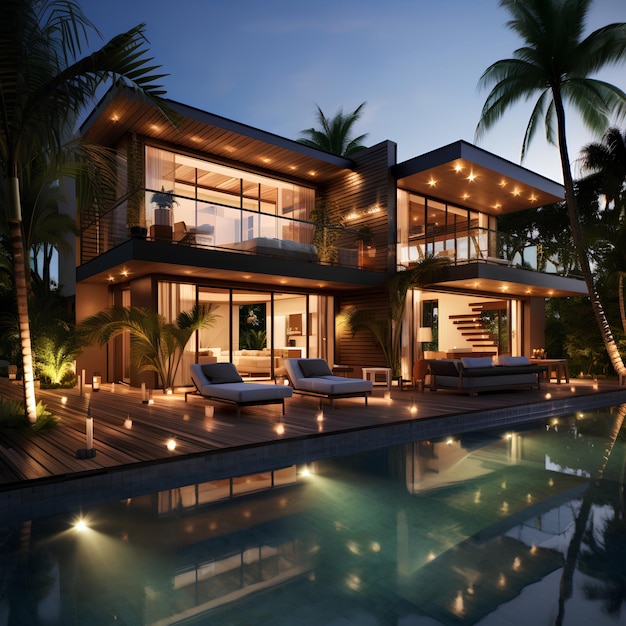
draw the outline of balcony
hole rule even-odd
[[[341,229],[333,258],[322,259],[313,243],[315,228],[313,223],[290,217],[282,217],[256,210],[251,210],[176,196],[172,196],[171,207],[157,206],[150,202],[154,192],[146,191],[141,227],[131,227],[128,223],[126,202],[120,203],[104,214],[99,214],[95,210],[81,218],[80,263],[84,264],[134,237],[144,238],[150,241],[168,242],[173,245],[240,254],[267,256],[297,261],[362,269],[374,270],[375,253],[358,246],[353,233],[348,229]]]
[[[399,264],[409,268],[427,256],[446,257],[454,266],[470,263],[482,263],[499,265],[557,274],[563,273],[562,265],[556,257],[552,258],[542,254],[538,246],[514,239],[509,234],[482,228],[475,228],[470,231],[458,232],[453,236],[443,238],[411,237],[407,244],[399,244],[397,250]]]

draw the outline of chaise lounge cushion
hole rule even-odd
[[[332,372],[324,359],[316,359],[313,358],[309,359],[302,359],[299,363],[303,376],[307,378],[315,377],[332,376]]]
[[[211,363],[209,364],[202,364],[200,369],[211,384],[238,383],[244,382],[233,363]]]
[[[272,384],[259,384],[247,382],[243,382],[231,363],[217,363],[208,365],[193,364],[190,366],[192,379],[199,393],[204,397],[219,399],[240,404],[251,404],[272,401],[279,403],[284,399],[293,396],[291,387]],[[216,369],[223,369],[225,373],[221,378],[222,382],[214,382],[221,379],[215,374],[212,383],[205,374],[203,369],[212,367]],[[234,369],[239,381],[229,382],[223,380],[231,375]]]
[[[309,371],[315,371],[315,368],[322,368],[319,364],[308,365],[310,361],[322,361],[329,372],[330,369],[323,359],[293,359],[285,359],[285,365],[290,379],[295,390],[304,391],[312,394],[334,396],[364,395],[372,392],[372,381],[355,378],[347,378],[330,374],[326,375],[306,376],[304,370],[310,367]]]

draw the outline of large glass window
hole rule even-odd
[[[446,257],[454,261],[464,261],[477,258],[497,257],[495,223],[495,217],[465,208],[399,190],[398,195],[398,257],[401,263],[408,264],[417,262],[427,255]]]
[[[313,230],[306,223],[315,200],[314,189],[179,154],[147,145],[146,151],[146,221],[148,226],[155,224],[157,207],[153,199],[153,192],[162,190],[172,193],[175,201],[172,209],[171,224],[184,222],[186,227],[195,229],[202,238],[195,243],[210,245],[226,245],[260,237],[291,240],[310,244]]]

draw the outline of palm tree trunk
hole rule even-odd
[[[558,608],[558,613],[555,624],[559,626],[563,624],[565,612],[565,601],[572,597],[573,585],[573,579],[577,562],[592,506],[595,493],[603,476],[610,457],[623,425],[626,414],[626,405],[621,405],[615,418],[613,429],[607,442],[603,456],[603,461],[596,473],[591,479],[589,486],[582,499],[581,506],[575,521],[574,532],[567,551],[560,584]]]
[[[621,376],[626,374],[626,368],[621,357],[598,293],[595,286],[586,250],[583,241],[581,224],[574,187],[565,133],[565,113],[560,91],[553,88],[553,95],[557,119],[558,143],[564,182],[565,198],[573,239],[579,262],[588,291],[594,316],[611,363],[616,373]]]
[[[13,175],[10,179],[11,188],[10,207],[11,209],[9,223],[14,276],[18,314],[18,322],[20,334],[23,366],[25,412],[28,422],[32,424],[36,422],[36,402],[34,382],[29,318],[28,309],[28,292],[22,230],[20,197],[19,188],[19,179]]]
[[[622,319],[622,328],[626,334],[626,306],[624,302],[624,272],[618,272],[618,277],[617,288],[618,290],[617,295],[619,299],[619,312]]]

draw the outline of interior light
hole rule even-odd
[[[516,187],[516,189],[515,187],[511,193],[516,197],[517,197],[521,194],[520,190]]]
[[[432,176],[428,182],[428,185],[432,187],[436,186],[437,182]]]
[[[455,172],[459,173],[460,172],[463,170],[463,166],[460,164],[456,164],[454,167]]]
[[[467,179],[469,182],[474,182],[474,181],[477,177],[478,176],[474,174],[472,170],[468,176]]]

